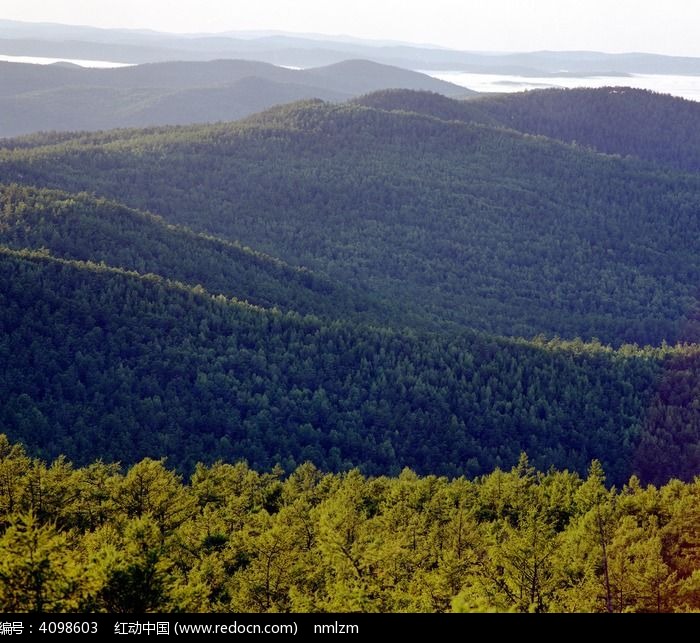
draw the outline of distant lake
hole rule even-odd
[[[0,54],[0,61],[19,63],[24,63],[46,65],[53,64],[59,62],[65,62],[74,64],[82,67],[103,68],[114,68],[130,66],[130,64],[104,61],[77,59],[54,58],[27,56],[20,56],[4,55]]]
[[[583,77],[563,76],[529,77],[510,75],[487,74],[444,71],[422,71],[430,76],[457,84],[479,92],[512,92],[553,87],[560,88],[623,86],[645,89],[677,96],[700,102],[700,76],[636,74],[628,76],[599,76]]]

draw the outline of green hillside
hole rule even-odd
[[[497,126],[502,125],[499,119],[488,114],[488,109],[491,104],[491,96],[484,96],[477,100],[473,98],[465,100],[458,100],[434,92],[398,89],[386,89],[366,94],[350,101],[353,104],[388,111],[398,111],[415,113],[436,118],[447,121],[460,121],[466,123],[478,123]]]
[[[610,154],[630,155],[678,169],[695,172],[700,171],[700,103],[654,92],[626,87],[607,87],[603,88],[550,89],[507,94],[496,94],[463,101],[457,101],[435,93],[403,90],[381,91],[356,99],[355,103],[382,109],[410,111],[448,120],[497,124],[523,132],[540,135],[591,148]]]
[[[624,87],[607,87],[598,89],[546,90],[491,97],[476,103],[485,113],[508,126],[524,132],[543,135],[586,146],[611,154],[631,155],[683,170],[700,172],[700,103],[649,91]]]
[[[261,474],[242,463],[201,466],[185,481],[160,461],[146,459],[126,469],[99,461],[78,469],[62,458],[49,464],[28,456],[23,449],[0,434],[0,575],[0,608],[3,612],[224,613],[246,623],[241,613],[342,612],[356,623],[358,612],[688,612],[700,609],[697,570],[700,545],[695,537],[700,516],[700,482],[672,481],[658,488],[632,479],[620,489],[607,489],[600,463],[594,463],[585,479],[566,471],[536,472],[523,457],[511,471],[497,471],[474,480],[421,477],[406,469],[397,477],[367,478],[356,471],[333,475],[304,464],[284,478],[279,470]]]
[[[54,146],[46,136],[10,143],[0,151],[0,174],[8,180],[73,191],[85,190],[161,215],[168,221],[237,241],[297,265],[302,265],[388,301],[397,309],[394,322],[436,329],[469,327],[504,335],[532,336],[540,334],[600,339],[617,345],[628,341],[651,344],[695,336],[694,316],[700,275],[700,177],[668,172],[641,162],[603,156],[586,150],[500,128],[352,105],[334,106],[316,102],[279,108],[241,123],[60,137]]]
[[[25,188],[17,185],[6,186],[0,185],[0,244],[17,249],[46,249],[56,257],[101,263],[141,273],[152,273],[171,279],[204,287],[211,292],[237,298],[255,305],[329,317],[352,318],[360,314],[371,319],[380,319],[388,315],[384,308],[363,295],[306,269],[290,266],[279,260],[246,247],[169,224],[158,217],[127,208],[116,203],[80,194]]]
[[[698,288],[700,268],[700,175],[671,168],[660,155],[626,159],[513,129],[486,109],[489,100],[461,102],[422,92],[387,91],[339,107],[316,101],[282,107],[238,123],[70,134],[49,132],[0,144],[0,600],[2,611],[185,612],[492,611],[545,612],[692,611],[700,605],[697,579],[700,452],[700,364]]]
[[[102,265],[55,259],[46,254],[3,250],[0,254],[1,357],[4,365],[0,379],[0,426],[14,440],[22,440],[35,453],[51,456],[62,453],[78,463],[98,457],[132,462],[145,456],[164,457],[186,470],[199,461],[247,459],[251,466],[267,469],[279,461],[288,470],[309,459],[324,469],[340,470],[356,466],[369,473],[396,473],[407,465],[420,472],[474,475],[514,463],[525,450],[539,468],[558,466],[584,471],[591,459],[600,458],[613,481],[624,480],[635,470],[649,479],[667,475],[692,476],[698,465],[698,422],[679,433],[664,418],[679,412],[696,419],[695,392],[683,400],[656,395],[664,376],[678,359],[697,363],[697,349],[622,349],[616,352],[597,344],[505,340],[471,333],[451,338],[388,331],[344,322],[328,323],[253,307],[152,275],[142,276]],[[648,445],[666,443],[670,459]]]

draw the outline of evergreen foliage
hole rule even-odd
[[[700,610],[699,560],[700,482],[672,481],[662,487],[644,487],[633,477],[620,490],[607,488],[600,463],[593,462],[585,479],[566,471],[535,472],[524,455],[510,471],[497,470],[474,480],[420,477],[407,468],[397,477],[367,478],[355,470],[341,474],[325,474],[306,462],[284,479],[280,470],[261,474],[242,463],[199,466],[186,484],[160,461],[146,459],[125,470],[99,461],[77,470],[62,458],[48,465],[27,455],[0,435],[0,607],[1,611],[194,612],[445,612],[449,611],[572,612],[667,612]]]
[[[502,126],[526,133],[545,136],[609,154],[638,157],[665,166],[692,172],[700,172],[700,106],[699,102],[629,87],[604,87],[600,88],[551,89],[481,96],[460,101],[432,92],[396,89],[376,92],[354,99],[354,103],[390,111],[414,112],[442,119]]]
[[[86,190],[162,216],[166,220],[250,246],[391,303],[390,324],[431,329],[472,328],[503,335],[598,338],[614,345],[695,339],[693,319],[700,280],[700,176],[670,172],[638,161],[607,157],[586,150],[492,126],[469,124],[354,105],[333,106],[319,102],[281,107],[243,123],[59,137],[53,145],[46,136],[0,150],[0,173],[9,180],[72,191]]]
[[[386,317],[383,307],[366,296],[303,268],[290,266],[277,259],[246,247],[166,223],[162,218],[130,209],[113,202],[92,198],[86,194],[70,194],[54,191],[32,189],[17,185],[0,185],[0,243],[16,249],[46,249],[56,257],[101,263],[141,273],[153,273],[175,280],[203,287],[210,291],[262,306],[332,317],[352,318],[360,314],[379,319]]]
[[[4,366],[0,376],[0,426],[14,439],[22,439],[34,452],[54,457],[61,453],[82,464],[99,457],[127,462],[166,455],[185,472],[198,461],[247,459],[253,467],[267,469],[279,462],[289,471],[308,459],[328,471],[358,467],[369,474],[396,473],[407,465],[421,473],[471,476],[514,464],[525,449],[539,468],[553,466],[583,471],[591,459],[600,458],[613,481],[623,481],[634,471],[652,480],[697,474],[698,410],[696,390],[670,398],[661,383],[688,362],[697,363],[696,346],[612,349],[598,343],[500,339],[469,332],[453,337],[380,328],[260,309],[155,275],[143,275],[107,266],[53,258],[45,252],[0,250],[0,357]],[[683,428],[666,418],[686,416]]]

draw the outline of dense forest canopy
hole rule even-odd
[[[242,463],[199,466],[186,484],[161,461],[146,459],[127,469],[99,461],[77,469],[63,458],[48,464],[27,456],[22,448],[0,435],[0,607],[1,611],[97,612],[402,612],[491,611],[536,612],[667,612],[700,610],[700,483],[670,482],[661,487],[644,487],[633,477],[621,489],[607,489],[601,464],[593,461],[585,478],[567,471],[536,473],[524,455],[511,471],[498,470],[474,480],[420,477],[406,468],[397,478],[367,478],[355,470],[342,474],[326,474],[306,462],[285,477],[280,469],[260,474]]]
[[[645,92],[606,90],[545,92],[459,101],[426,92],[382,91],[339,106],[315,100],[279,107],[237,123],[73,133],[48,132],[0,144],[0,611],[155,611],[534,611],[652,612],[700,610],[700,196],[698,106]],[[315,72],[332,85],[333,72]]]
[[[247,459],[253,467],[267,469],[280,462],[288,470],[309,459],[324,469],[343,470],[356,466],[370,474],[397,473],[407,465],[422,473],[475,475],[513,464],[525,450],[540,469],[554,466],[582,471],[593,458],[601,459],[613,482],[625,481],[632,472],[653,481],[676,477],[692,478],[700,465],[697,374],[700,365],[696,346],[657,349],[626,346],[616,351],[597,343],[500,339],[469,332],[453,336],[387,330],[347,321],[329,321],[257,308],[152,274],[144,276],[104,265],[53,258],[48,251],[0,251],[2,325],[1,426],[14,439],[20,439],[34,451],[52,457],[62,453],[82,464],[98,457],[132,462],[144,456],[164,456],[187,472],[198,461]],[[684,418],[682,432],[675,420]]]
[[[7,144],[0,152],[0,172],[8,180],[73,191],[86,190],[162,216],[167,220],[238,242],[362,290],[396,306],[395,323],[430,329],[469,327],[504,335],[598,338],[613,345],[694,339],[700,264],[700,176],[675,173],[638,161],[606,157],[591,151],[489,125],[469,124],[404,112],[394,112],[357,105],[333,106],[317,102],[279,108],[241,123],[86,135],[47,137]]]
[[[695,345],[640,348],[626,341],[655,344],[698,336],[697,306],[699,177],[516,133],[478,116],[488,101],[459,102],[420,92],[384,92],[341,107],[315,102],[279,108],[237,124],[36,137],[6,142],[0,153],[0,167],[6,179],[99,195],[6,185],[0,188],[0,229],[3,311],[2,429],[47,458],[63,454],[82,464],[98,457],[127,461],[166,455],[183,472],[199,461],[247,459],[254,467],[268,470],[278,462],[290,470],[307,460],[334,472],[357,466],[367,474],[395,474],[408,465],[423,474],[476,475],[513,465],[522,450],[542,469],[552,466],[583,472],[593,458],[601,459],[612,482],[624,482],[631,473],[660,484],[674,476],[689,479],[700,471],[699,362]],[[507,339],[493,334],[600,337],[604,342]]]
[[[630,87],[604,87],[600,88],[551,89],[481,96],[468,100],[454,100],[437,93],[397,89],[377,92],[355,99],[355,103],[385,110],[414,112],[443,119],[499,125],[530,134],[540,135],[594,149],[605,153],[636,157],[681,170],[696,172],[700,170],[700,106],[698,102]]]
[[[162,218],[130,209],[113,202],[92,198],[86,194],[73,194],[0,184],[0,243],[16,249],[47,249],[56,257],[101,263],[142,273],[154,273],[177,281],[202,286],[211,292],[218,293],[257,305],[335,318],[360,316],[383,320],[390,314],[364,294],[303,268],[288,265],[278,259],[243,246],[166,223]]]
[[[682,170],[700,172],[700,102],[628,87],[607,87],[598,89],[581,89],[532,91],[514,95],[492,96],[476,101],[475,106],[503,124],[523,132],[541,135],[590,147],[605,153],[635,156]]]

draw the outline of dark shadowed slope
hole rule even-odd
[[[81,194],[70,194],[0,184],[0,243],[16,249],[47,250],[57,257],[95,262],[142,273],[154,273],[166,278],[204,287],[210,292],[219,293],[258,305],[335,318],[342,317],[349,319],[361,315],[375,320],[382,317],[381,307],[348,288],[305,269],[290,266],[279,260],[234,243],[196,233],[184,228],[170,225],[158,217],[130,209],[115,203]]]
[[[549,140],[504,129],[351,105],[333,106],[318,102],[280,108],[240,123],[141,132],[137,130],[78,136],[52,146],[0,150],[0,172],[10,180],[75,191],[91,191],[161,215],[168,220],[244,243],[297,265],[303,265],[387,300],[395,310],[395,322],[437,328],[467,326],[501,334],[533,336],[538,333],[651,343],[681,338],[695,309],[700,276],[700,177],[664,172],[648,164],[609,157]]]
[[[522,131],[551,137],[592,147],[602,152],[635,156],[685,170],[700,171],[700,103],[649,91],[620,87],[609,87],[598,89],[545,90],[491,97],[476,104],[489,115],[506,125]]]
[[[484,100],[477,101],[473,99],[463,100],[458,100],[433,92],[399,89],[388,89],[374,92],[355,98],[351,102],[355,104],[382,110],[411,112],[437,118],[448,121],[454,120],[467,123],[471,122],[494,125],[501,124],[496,118],[490,116],[484,108]]]
[[[471,334],[452,339],[386,331],[344,322],[332,323],[254,308],[152,275],[141,276],[93,263],[71,262],[25,251],[0,250],[0,356],[0,424],[13,440],[21,439],[37,454],[63,453],[79,463],[99,457],[131,462],[145,456],[170,458],[170,462],[188,470],[198,461],[247,459],[253,467],[267,468],[279,461],[288,469],[308,459],[328,470],[358,466],[370,473],[397,473],[405,466],[435,474],[475,475],[499,466],[512,466],[525,449],[537,467],[559,466],[584,471],[593,457],[601,459],[612,482],[628,478],[635,449],[643,437],[640,428],[664,361],[683,351],[679,349],[612,351],[597,344],[531,343],[497,339]]]

